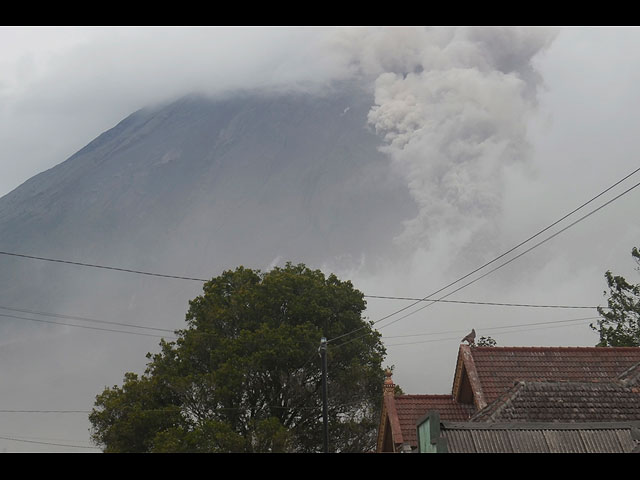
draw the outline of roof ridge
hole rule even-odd
[[[605,385],[609,384],[614,385],[621,386],[621,383],[615,378],[611,378],[575,379],[561,379],[552,378],[548,379],[522,380],[518,381],[528,386],[542,384],[557,384],[573,386],[574,385],[586,385],[590,386],[597,385]]]
[[[400,395],[396,395],[395,399],[402,398],[426,398],[424,397],[435,398],[433,397],[442,398],[453,399],[453,395],[451,394],[404,394]]]
[[[514,422],[504,421],[483,423],[485,422],[460,422],[441,420],[440,424],[449,429],[497,430],[509,429],[514,430],[534,430],[538,429],[551,430],[610,430],[640,428],[640,421],[636,420],[604,421],[559,422]]]
[[[512,386],[501,394],[493,401],[483,408],[478,410],[471,418],[470,421],[491,421],[514,400],[527,385],[525,381],[520,380],[516,380]],[[489,420],[482,420],[486,418]]]
[[[607,347],[585,346],[484,346],[472,346],[470,351],[485,350],[562,350],[580,350],[609,351],[620,351],[624,350],[640,352],[640,347]]]
[[[623,372],[616,379],[626,386],[633,386],[640,383],[640,362],[634,365],[633,365]]]

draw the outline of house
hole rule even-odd
[[[460,344],[451,395],[395,395],[393,382],[389,373],[385,382],[382,412],[378,433],[377,452],[410,452],[419,450],[418,425],[431,412],[437,412],[443,428],[463,423],[550,422],[556,423],[640,421],[640,381],[640,348],[634,347],[478,347]]]
[[[391,372],[387,371],[384,387],[381,421],[378,432],[377,452],[410,452],[417,448],[417,438],[416,421],[428,411],[438,411],[447,420],[464,421],[469,420],[475,411],[472,406],[456,402],[452,395],[395,395],[395,385],[391,377]]]
[[[496,400],[518,381],[569,381],[580,382],[611,381],[640,364],[640,348],[636,347],[476,347],[460,344],[453,384],[453,396],[457,402],[475,405],[476,410],[480,410]]]

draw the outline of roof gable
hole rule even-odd
[[[439,412],[440,418],[450,421],[468,421],[475,411],[474,407],[456,402],[452,395],[443,394],[429,395],[394,395],[394,386],[389,373],[386,379],[385,384],[385,392],[378,439],[378,451],[395,451],[400,450],[402,445],[408,445],[413,449],[417,448],[417,441],[416,424],[417,420],[428,412],[434,410]]]
[[[395,385],[392,380],[390,371],[387,371],[383,389],[383,399],[380,422],[378,432],[376,452],[395,452],[398,445],[402,445],[404,442],[397,411],[395,405]]]
[[[454,378],[452,395],[456,402],[474,406],[478,409],[482,409],[487,405],[478,373],[475,364],[470,346],[466,345],[460,345]]]
[[[626,371],[629,378],[637,380],[640,375],[640,369],[628,370],[640,362],[640,348],[636,347],[471,347],[467,345],[460,345],[452,394],[457,400],[464,401],[465,385],[470,385],[475,405],[480,409],[495,401],[517,381],[556,381],[560,380],[582,382],[598,380],[603,381],[612,381]]]

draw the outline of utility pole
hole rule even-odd
[[[323,408],[323,439],[324,453],[328,453],[328,427],[327,398],[327,339],[322,336],[319,351],[322,364],[322,386]]]

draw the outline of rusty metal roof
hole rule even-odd
[[[451,453],[623,453],[640,452],[640,422],[618,422],[610,423],[596,422],[574,423],[545,423],[541,422],[525,423],[482,423],[466,422],[462,423],[442,422],[440,426],[440,438],[446,439],[447,451]]]

